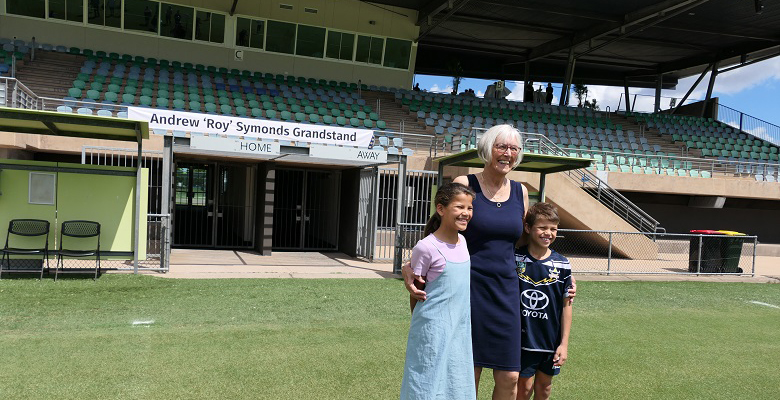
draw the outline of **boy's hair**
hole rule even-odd
[[[471,196],[473,200],[476,196],[475,192],[469,187],[459,183],[452,182],[442,185],[437,192],[434,199],[434,205],[438,205],[440,204],[446,207],[453,201],[455,197],[461,194],[465,194]],[[437,230],[441,224],[441,218],[435,210],[424,227],[423,237],[426,237]]]
[[[557,208],[552,205],[548,203],[538,202],[530,207],[527,212],[525,222],[529,227],[534,225],[535,222],[539,219],[545,219],[557,225],[560,223],[560,218],[557,211]]]

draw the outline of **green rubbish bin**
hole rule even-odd
[[[730,273],[742,273],[743,271],[739,266],[742,250],[743,242],[744,244],[746,234],[734,231],[720,230],[718,232],[728,237],[721,239],[721,254],[723,261],[723,272]]]
[[[699,236],[691,236],[690,240],[689,255],[689,272],[696,273],[716,273],[721,271],[723,265],[721,245],[724,236],[721,232],[713,230],[691,230],[690,233],[696,235],[701,235],[701,240]],[[701,253],[701,261],[699,266],[699,256]],[[701,250],[699,246],[701,242]]]

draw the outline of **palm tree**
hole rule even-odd
[[[583,101],[587,101],[588,92],[588,88],[584,84],[578,83],[573,85],[573,89],[576,97],[577,97],[578,101],[578,107],[582,107],[583,105]]]

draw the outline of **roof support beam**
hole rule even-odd
[[[415,40],[415,42],[419,42],[419,40],[428,35],[431,31],[451,17],[454,14],[466,5],[470,0],[461,0],[455,5],[455,0],[451,0],[447,2],[450,6],[450,10],[443,17],[439,19],[434,22],[431,18],[428,22],[427,26],[418,36]]]
[[[543,44],[534,49],[530,52],[528,57],[530,61],[537,60],[569,48],[573,48],[614,32],[619,32],[622,36],[629,27],[651,21],[658,18],[662,18],[669,13],[692,6],[697,6],[708,1],[706,0],[667,0],[624,15],[621,22],[608,22],[590,28],[566,37],[556,39]]]
[[[438,14],[449,8],[452,8],[453,4],[453,0],[440,0],[438,1],[431,1],[423,8],[419,11],[417,25],[421,26],[425,24],[430,25],[432,24],[432,19]]]
[[[713,66],[713,64],[709,64],[702,72],[698,78],[685,94],[681,100],[677,105],[672,112],[674,115],[692,93],[698,85],[702,80],[706,74]]]
[[[233,16],[237,7],[238,0],[233,0],[233,3],[230,10],[229,15],[232,16]]]

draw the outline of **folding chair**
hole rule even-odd
[[[63,221],[60,232],[59,249],[57,256],[57,262],[55,270],[55,282],[61,267],[64,267],[64,257],[78,258],[95,257],[95,274],[93,279],[96,280],[100,272],[100,224],[93,221],[77,220]],[[85,249],[89,243],[89,238],[96,238],[94,250],[91,246]],[[74,273],[82,273],[82,271],[66,271]],[[67,237],[68,242],[66,246],[65,239]]]
[[[2,250],[2,258],[0,258],[0,279],[4,265],[9,272],[13,270],[10,265],[10,255],[21,255],[25,256],[36,255],[42,256],[41,267],[41,280],[43,277],[44,270],[48,268],[48,250],[49,222],[44,220],[32,219],[15,219],[10,221],[4,248]],[[26,238],[45,237],[45,239],[43,247],[29,247],[32,240],[18,239],[14,239],[14,242],[20,242],[20,245],[25,247],[11,247],[11,241],[10,239],[12,235]],[[25,271],[17,269],[14,271]]]

